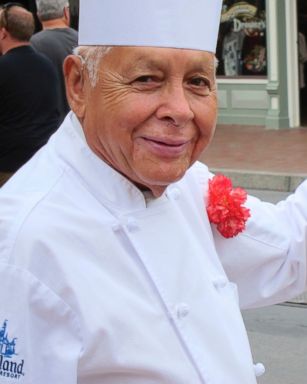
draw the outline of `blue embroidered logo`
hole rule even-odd
[[[14,341],[18,340],[15,338],[10,341],[9,341],[7,333],[6,335],[7,320],[5,320],[3,324],[2,328],[0,331],[0,354],[5,357],[11,358],[12,356],[16,354],[15,352],[15,348],[16,342]]]
[[[24,360],[18,361],[19,362],[14,361],[14,357],[18,355],[15,351],[16,342],[17,338],[9,339],[7,331],[7,320],[5,320],[2,327],[0,331],[0,376],[9,378],[14,379],[19,379],[24,375],[23,368],[24,364]]]

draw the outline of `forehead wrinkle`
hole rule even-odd
[[[132,66],[130,66],[129,71],[133,72],[138,70],[143,71],[150,70],[148,71],[155,70],[164,70],[172,66],[171,60],[163,60],[161,57],[156,59],[151,57],[149,57],[142,55],[134,61]],[[197,72],[209,75],[213,74],[215,71],[214,56],[210,61],[205,58],[202,59],[198,58],[187,59],[185,65],[187,72]],[[175,70],[177,67],[176,63],[174,63]]]

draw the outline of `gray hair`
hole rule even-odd
[[[73,51],[74,54],[80,58],[86,70],[87,70],[91,86],[95,87],[98,81],[99,77],[99,67],[102,59],[111,51],[112,47],[110,46],[77,46]]]
[[[36,0],[37,13],[41,21],[46,21],[61,18],[63,17],[64,8],[68,6],[69,6],[69,4],[68,0]]]

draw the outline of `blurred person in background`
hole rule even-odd
[[[59,107],[61,115],[61,119],[62,121],[70,109],[67,101],[66,96],[63,72],[63,62],[67,55],[71,54],[73,49],[77,46],[78,39],[78,35],[77,31],[70,27],[70,20],[69,5],[67,0],[36,0],[37,11],[37,15],[42,25],[43,30],[33,35],[30,41],[32,46],[38,51],[44,54],[52,61],[56,68],[60,81],[61,96],[59,100]]]
[[[40,147],[46,143],[49,137],[59,126],[60,118],[57,102],[59,95],[58,78],[55,70],[50,60],[35,51],[30,45],[29,41],[34,31],[34,19],[32,13],[15,3],[8,3],[0,8],[0,66],[0,186],[37,151]]]

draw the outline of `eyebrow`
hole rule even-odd
[[[150,69],[148,70],[155,69],[153,70],[159,69],[163,66],[161,62],[152,58],[148,58],[147,56],[142,56],[144,55],[140,56],[136,59],[134,67],[138,68],[139,69]]]
[[[162,70],[165,65],[165,64],[158,59],[152,58],[148,58],[148,56],[142,55],[135,60],[134,68],[133,66],[132,72],[136,69],[141,70]],[[192,63],[191,68],[191,72],[198,72],[207,74],[214,73],[215,73],[215,61],[214,56],[212,60],[208,65],[208,62],[205,64],[203,60],[198,59],[193,62]]]

